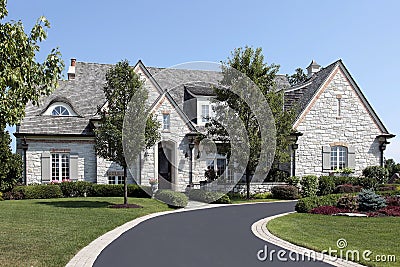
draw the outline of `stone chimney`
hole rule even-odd
[[[68,80],[74,80],[75,78],[75,70],[76,60],[77,59],[73,58],[71,59],[71,63],[68,70]]]
[[[319,71],[320,71],[321,67],[315,60],[312,60],[311,64],[307,67],[308,74],[308,78],[312,77],[313,75]]]

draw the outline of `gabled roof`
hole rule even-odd
[[[299,84],[286,89],[284,94],[285,100],[285,109],[295,108],[297,116],[294,126],[296,128],[301,119],[305,116],[318,92],[322,89],[327,81],[334,73],[337,68],[341,70],[351,84],[362,103],[375,123],[383,134],[390,134],[381,121],[372,107],[367,100],[362,92],[341,60],[335,62],[322,69],[311,77]]]

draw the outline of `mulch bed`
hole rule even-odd
[[[117,204],[113,205],[110,205],[109,208],[143,208],[142,206],[134,204]]]

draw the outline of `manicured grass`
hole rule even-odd
[[[150,199],[129,198],[129,203],[134,203],[144,207],[135,209],[116,209],[108,208],[109,205],[122,203],[122,198],[66,198],[62,199],[36,200],[0,201],[0,266],[64,266],[78,251],[103,234],[133,219],[151,213],[169,210],[166,204]]]
[[[344,250],[360,250],[360,263],[371,266],[400,266],[400,251],[399,247],[400,241],[400,217],[355,218],[351,217],[333,216],[306,214],[291,214],[270,221],[267,226],[271,233],[278,236],[283,239],[295,244],[315,250],[319,251],[338,248],[336,243],[338,239],[343,238],[347,241],[348,246]],[[369,257],[374,260],[376,255],[396,255],[396,262],[385,263],[381,262],[369,262],[362,259],[362,251],[369,250],[374,253]]]

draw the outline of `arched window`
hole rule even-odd
[[[347,147],[341,146],[335,146],[331,147],[331,156],[330,160],[331,164],[331,170],[342,169],[346,168],[348,165],[348,151]]]
[[[52,111],[51,115],[54,116],[70,116],[70,111],[69,113],[68,109],[63,106],[56,106]]]

